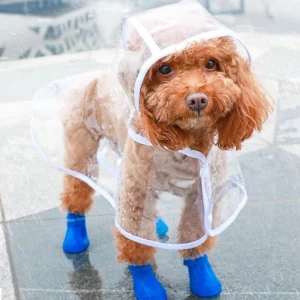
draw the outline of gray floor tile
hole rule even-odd
[[[267,201],[278,201],[290,199],[300,199],[300,158],[277,147],[270,147],[240,156],[240,162],[243,173],[248,194],[250,200]]]
[[[38,213],[44,210],[58,206],[59,194],[61,190],[61,173],[49,167],[41,158],[38,152],[33,145],[29,132],[29,115],[27,120],[23,120],[16,126],[7,126],[4,130],[0,130],[0,139],[2,142],[0,146],[0,163],[1,167],[0,174],[0,188],[3,208],[5,212],[6,220],[13,220],[25,216]]]
[[[5,238],[4,229],[2,225],[0,223],[0,286],[2,297],[2,299],[9,300],[14,300],[15,298],[14,288],[13,285],[11,271],[9,261],[9,257],[7,251],[6,239]]]
[[[67,291],[63,292],[47,291],[48,290],[42,291],[36,291],[22,290],[21,300],[105,300],[125,300],[132,299],[132,295],[128,295],[128,291],[115,293],[113,291],[109,291],[103,292],[104,291],[86,292],[79,291],[77,292]]]
[[[61,249],[61,245],[65,229],[64,219],[33,221],[9,222],[10,239],[18,281],[24,299],[89,299],[87,295],[97,297],[101,294],[102,299],[133,299],[131,279],[124,265],[119,265],[116,261],[117,253],[112,236],[113,224],[113,216],[104,216],[90,215],[87,221],[91,245],[88,252],[74,255],[65,255]],[[250,201],[236,221],[220,238],[219,246],[211,256],[212,263],[224,286],[224,294],[218,298],[223,300],[246,299],[297,299],[296,291],[300,289],[299,271],[300,267],[300,245],[299,226],[300,204],[296,202],[275,202],[267,201],[263,203]],[[157,272],[158,276],[168,291],[169,299],[197,299],[189,294],[187,271],[183,265],[177,252],[163,250],[159,250],[157,256]]]
[[[76,294],[72,292],[67,291],[63,291],[59,292],[46,290],[42,291],[30,290],[28,290],[24,289],[26,290],[21,290],[21,300],[76,300],[81,298],[77,298]]]
[[[222,295],[222,300],[299,300],[300,298],[300,296],[298,295],[288,293],[284,294],[278,294],[272,293],[268,294],[264,293],[258,293],[240,294],[236,293],[238,294],[232,294]]]
[[[225,232],[220,239],[220,244],[215,253],[216,262],[220,277],[224,280],[227,291],[233,292],[262,292],[266,293],[270,292],[274,293],[295,292],[300,289],[299,271],[300,269],[300,258],[298,254],[300,250],[299,219],[300,207],[298,202],[283,203],[273,202],[267,202],[263,204],[250,203],[238,219],[229,230]]]
[[[59,209],[49,209],[51,210],[44,211],[38,214],[36,214],[23,218],[18,219],[14,222],[23,222],[32,221],[41,222],[44,220],[52,220],[61,219],[65,220],[66,212],[62,211]],[[100,196],[96,196],[92,207],[90,211],[88,212],[87,217],[92,216],[112,216],[114,215],[114,211],[110,204],[109,204],[107,200]]]

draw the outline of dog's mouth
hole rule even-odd
[[[186,116],[178,117],[175,122],[188,122],[192,120],[194,121],[198,121],[199,122],[204,116],[204,112],[202,111],[198,112],[190,112],[188,116]]]
[[[187,130],[194,129],[199,129],[207,126],[209,122],[208,117],[203,114],[203,112],[199,113],[201,114],[194,113],[191,116],[187,117],[178,118],[174,123],[174,125],[178,126],[183,129]]]
[[[194,118],[198,119],[202,117],[203,115],[203,111],[199,111],[197,112],[193,112],[193,114],[192,118]]]

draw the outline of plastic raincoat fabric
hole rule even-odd
[[[241,55],[250,62],[250,56],[247,49],[239,38],[210,15],[197,1],[185,0],[178,3],[149,10],[128,16],[122,21],[121,44],[116,60],[116,68],[113,72],[105,70],[83,74],[53,82],[37,92],[33,102],[31,132],[35,144],[45,159],[58,169],[82,180],[104,196],[116,210],[115,224],[119,231],[128,238],[137,242],[160,248],[180,250],[193,248],[203,243],[208,237],[218,235],[231,224],[246,202],[247,198],[242,175],[234,151],[225,151],[213,146],[206,158],[202,153],[189,149],[174,152],[153,147],[144,135],[135,128],[135,122],[139,117],[140,90],[145,76],[153,64],[162,58],[185,49],[191,42],[199,42],[220,37],[231,37],[236,43]],[[85,125],[96,140],[100,140],[99,148],[95,159],[89,162],[89,166],[85,172],[64,166],[64,120],[72,118],[76,110],[83,109],[80,105],[84,94],[84,89],[95,77],[101,85],[94,101],[85,108],[89,112],[105,102],[109,114],[107,124],[100,123],[95,113],[91,115],[81,111],[81,115],[89,115],[85,120]],[[161,216],[169,226],[168,241],[160,241],[155,234],[155,216]],[[104,126],[110,126],[112,134],[104,139],[101,133]],[[145,158],[138,152],[138,145],[144,145]],[[96,175],[100,166],[100,176]],[[127,145],[131,143],[130,152]],[[106,172],[103,177],[101,172]]]

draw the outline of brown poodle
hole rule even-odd
[[[198,171],[192,158],[179,158],[177,162],[175,152],[187,147],[207,155],[214,143],[222,150],[241,149],[243,141],[251,137],[254,131],[261,129],[271,110],[271,106],[265,93],[246,61],[240,56],[232,39],[227,37],[223,37],[199,42],[194,42],[184,49],[160,60],[151,67],[143,82],[140,94],[140,114],[135,117],[134,124],[136,131],[142,133],[154,147],[137,143],[127,135],[125,115],[132,109],[132,105],[123,92],[119,90],[117,97],[112,98],[113,81],[110,72],[99,74],[84,90],[74,91],[68,96],[68,107],[73,106],[72,113],[68,113],[64,120],[65,154],[65,166],[69,169],[94,177],[97,172],[89,167],[94,160],[101,140],[106,138],[114,142],[123,154],[124,159],[121,177],[122,185],[119,192],[117,211],[122,214],[121,227],[134,234],[140,230],[141,220],[147,216],[148,224],[143,223],[143,238],[155,239],[155,200],[159,196],[150,194],[145,187],[149,178],[149,171],[153,172],[153,161],[159,161],[155,155],[157,149],[161,149],[160,154],[163,159],[165,154],[173,157],[165,164],[176,164],[186,172],[186,178],[197,181],[194,189],[189,192],[182,215],[182,221],[178,229],[179,240],[185,243],[198,238],[199,232],[195,220],[201,221],[198,215],[193,216],[194,200],[200,195],[197,187],[199,182]],[[63,208],[74,214],[84,215],[92,207],[94,190],[85,183],[69,175],[64,176],[64,190],[61,197]],[[134,265],[142,265],[154,262],[155,248],[141,244],[127,238],[116,229],[117,244],[119,261]],[[209,236],[204,243],[197,247],[180,251],[183,258],[196,258],[205,254],[215,246],[215,238]],[[168,181],[169,174],[166,170],[157,181],[158,189],[163,189],[162,184],[175,189]],[[184,226],[189,226],[190,230],[195,236],[187,237],[184,233]],[[179,189],[174,193],[183,195],[184,191]],[[119,77],[127,77],[121,71]],[[120,107],[122,107],[122,115],[118,114]]]
[[[214,138],[217,134],[217,146],[223,149],[241,149],[242,142],[251,137],[254,130],[260,130],[270,111],[271,107],[265,93],[250,69],[249,65],[238,55],[234,44],[230,38],[219,38],[211,41],[194,43],[183,51],[165,58],[156,63],[149,71],[142,85],[140,101],[141,113],[140,118],[135,122],[138,130],[145,133],[150,142],[156,147],[166,147],[173,151],[179,150],[187,147],[201,152],[206,155],[213,144]],[[108,78],[111,74],[102,74],[87,86],[86,91],[80,91],[85,94],[75,111],[65,121],[65,163],[68,168],[89,175],[89,162],[94,159],[101,139],[106,138],[114,141],[124,152],[125,157],[124,168],[127,172],[123,185],[124,189],[121,193],[122,202],[126,203],[128,195],[137,202],[137,216],[143,200],[145,191],[138,188],[139,181],[143,186],[143,177],[147,176],[147,167],[150,162],[152,148],[126,138],[126,129],[125,122],[122,118],[116,121],[114,106],[119,104],[110,99]],[[84,214],[91,208],[94,191],[86,183],[65,174],[64,189],[62,196],[63,207],[74,214]],[[117,233],[118,241],[119,257],[120,261],[136,264],[151,262],[155,253],[155,249],[134,242]],[[197,249],[192,249],[183,253],[184,256],[204,254],[215,243],[210,239]],[[91,131],[87,125],[93,117],[98,125]],[[135,185],[131,186],[129,181],[127,186],[126,181],[132,175]],[[80,99],[80,92],[76,97]],[[121,96],[116,99],[122,101]],[[74,99],[74,93],[70,98]]]

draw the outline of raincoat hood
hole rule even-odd
[[[139,111],[140,90],[144,79],[148,71],[157,61],[174,53],[183,50],[194,42],[199,42],[220,37],[231,37],[235,42],[237,48],[241,56],[250,63],[251,59],[250,55],[245,45],[236,34],[224,26],[216,19],[195,0],[183,0],[178,3],[173,4],[141,12],[136,14],[130,15],[123,20],[121,35],[121,48],[118,63],[118,75],[120,83],[128,96],[132,100],[137,111]]]

